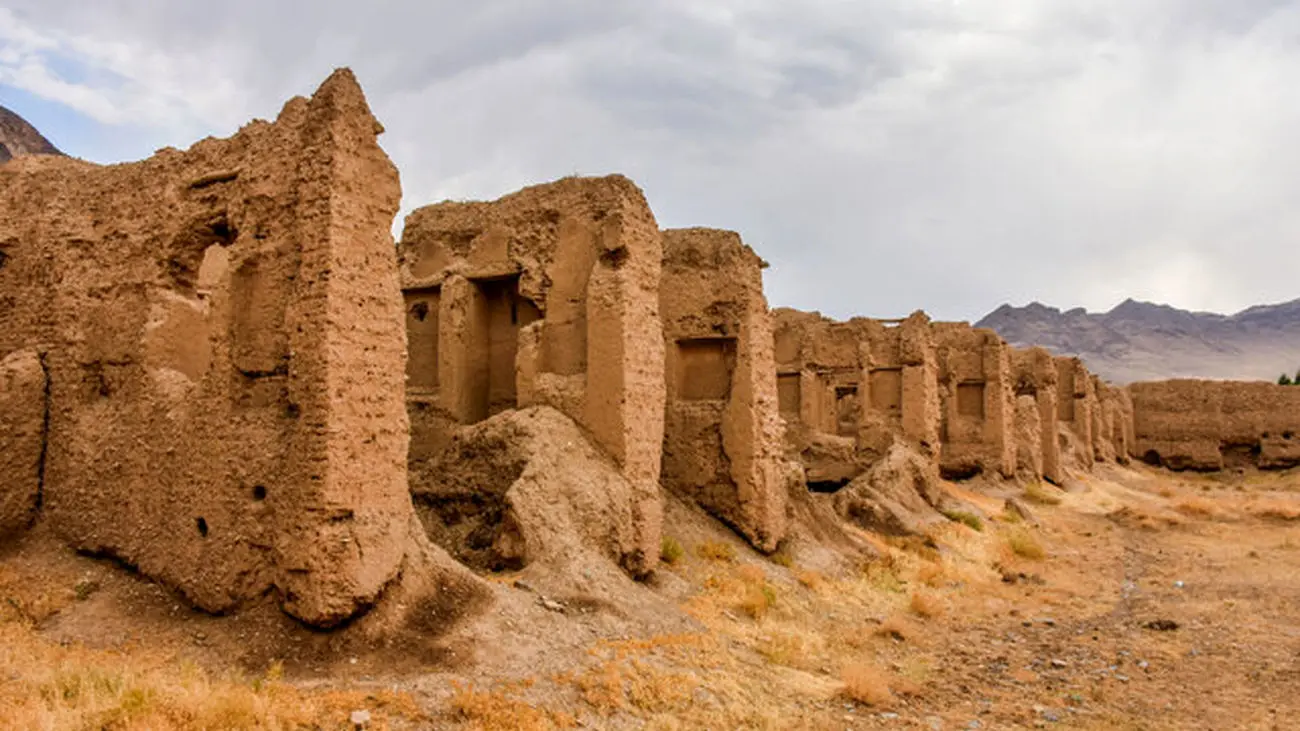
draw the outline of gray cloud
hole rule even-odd
[[[228,134],[250,116],[272,117],[288,95],[306,93],[336,65],[352,65],[388,131],[382,141],[403,172],[406,208],[443,198],[495,197],[520,186],[574,173],[624,172],[643,185],[663,226],[710,225],[737,229],[774,265],[767,275],[771,301],[838,314],[895,315],[922,307],[943,318],[974,319],[1003,301],[1108,307],[1129,295],[1199,309],[1227,310],[1299,296],[1293,260],[1300,229],[1299,147],[1291,142],[1300,119],[1300,98],[1291,91],[1300,58],[1300,2],[1276,0],[1081,0],[885,0],[881,2],[639,2],[602,0],[472,3],[227,2],[218,7],[168,2],[9,0],[9,29],[0,14],[0,39],[39,36],[16,62],[0,54],[0,82],[64,101],[119,128],[143,152],[205,134]],[[122,148],[59,142],[92,159]]]

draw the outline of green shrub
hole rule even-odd
[[[966,511],[954,510],[941,511],[945,517],[952,521],[961,523],[978,532],[982,532],[984,528],[983,520],[977,515]]]
[[[661,542],[661,560],[667,564],[676,564],[684,555],[684,549],[678,540],[670,536],[663,536]]]

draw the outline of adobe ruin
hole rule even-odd
[[[939,364],[942,423],[940,468],[945,477],[961,479],[980,474],[1013,476],[1016,468],[1015,407],[1012,384],[1010,347],[991,330],[973,328],[965,323],[940,323],[935,325]]]
[[[1056,427],[1058,420],[1058,370],[1052,355],[1045,348],[1012,349],[1012,375],[1013,393],[1016,399],[1017,468],[1026,471],[1030,477],[1040,477],[1058,485],[1063,485],[1065,476],[1060,453],[1060,445]]]
[[[929,318],[920,311],[903,320],[886,321],[857,318],[840,323],[816,314],[781,308],[774,311],[778,387],[781,414],[786,418],[788,448],[802,459],[809,483],[827,491],[845,484],[883,457],[897,438],[905,440],[936,461],[939,447],[940,410],[936,353]]]
[[[634,489],[634,546],[620,559],[637,576],[652,571],[658,558],[662,507],[659,492],[665,392],[664,339],[658,310],[663,243],[656,221],[639,188],[621,175],[603,178],[570,178],[528,188],[493,202],[446,202],[417,209],[407,217],[399,249],[407,328],[406,396],[411,422],[410,468],[421,471],[447,447],[458,429],[510,411],[536,405],[554,408],[578,423],[613,460]]]
[[[376,142],[381,130],[350,71],[335,72],[312,97],[289,100],[274,123],[253,122],[228,139],[204,139],[185,152],[167,148],[146,161],[105,167],[63,157],[21,157],[0,166],[0,300],[0,358],[5,359],[4,441],[21,447],[4,462],[3,488],[30,506],[32,431],[44,431],[35,502],[48,526],[79,550],[113,557],[178,590],[203,610],[222,612],[273,591],[286,612],[311,625],[334,626],[368,606],[396,575],[407,551],[411,506],[405,478],[407,423],[402,395],[403,347],[401,305],[390,225],[401,197],[397,171]]]
[[[1178,379],[1166,381],[1133,383],[1129,386],[1134,416],[1134,430],[1131,454],[1150,464],[1177,470],[1215,471],[1230,468],[1255,467],[1263,469],[1282,469],[1300,465],[1300,388],[1263,382],[1239,382]]]
[[[699,228],[663,231],[664,258],[659,298],[666,352],[666,392],[663,453],[663,486],[685,494],[742,534],[761,550],[773,551],[786,534],[786,496],[790,485],[802,482],[797,466],[785,460],[777,389],[772,324],[762,286],[763,261],[734,232]]]

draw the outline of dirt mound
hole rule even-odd
[[[891,535],[907,535],[924,533],[927,528],[945,520],[944,513],[962,512],[979,515],[977,508],[948,493],[933,461],[904,443],[896,442],[881,460],[868,471],[835,494],[834,502],[837,513],[867,529]]]
[[[597,449],[572,419],[547,406],[505,412],[458,431],[440,454],[412,466],[410,477],[413,500],[428,536],[462,562],[479,572],[497,572],[537,565],[572,575],[579,564],[584,568],[618,565],[631,568],[641,563],[634,527],[637,493],[610,458]]]

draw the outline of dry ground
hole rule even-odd
[[[175,596],[113,564],[68,553],[39,531],[0,557],[0,727],[68,729],[350,728],[353,711],[366,710],[370,728],[865,728],[1300,729],[1300,473],[1201,476],[1101,467],[1063,492],[1036,486],[1026,494],[1037,525],[1002,512],[1002,495],[971,494],[993,519],[945,526],[928,540],[889,541],[869,535],[884,558],[855,564],[807,541],[768,559],[757,555],[712,521],[680,503],[669,507],[666,554],[673,559],[650,589],[665,606],[681,608],[669,631],[635,632],[640,623],[614,622],[602,611],[570,602],[546,661],[515,664],[402,656],[399,648],[362,653],[260,609],[235,618],[211,618],[186,609]]]

